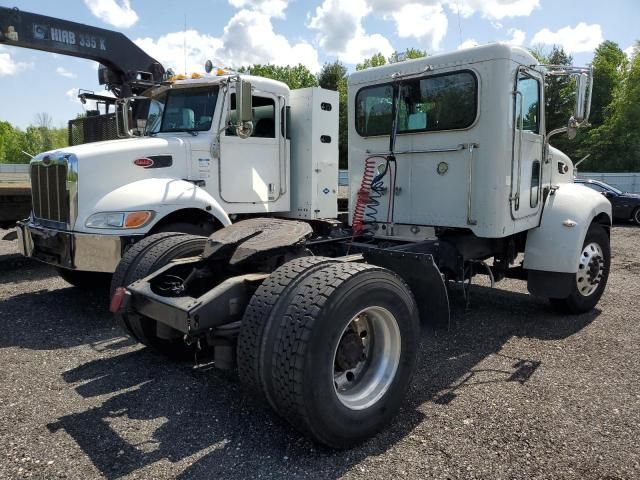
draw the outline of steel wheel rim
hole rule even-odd
[[[640,208],[637,208],[634,215],[634,219],[635,223],[640,225]]]
[[[333,376],[332,380],[337,398],[346,407],[353,410],[363,410],[375,404],[386,393],[393,382],[400,362],[401,336],[397,320],[389,310],[378,306],[372,306],[362,310],[351,319],[344,328],[334,350],[333,359]],[[354,353],[362,352],[357,361],[353,360]],[[345,368],[348,363],[352,363],[351,368]],[[348,346],[352,351],[345,351]]]
[[[599,244],[592,242],[585,246],[581,254],[579,267],[576,276],[576,280],[578,291],[582,296],[587,297],[593,294],[601,283],[604,271],[604,256],[602,248]]]

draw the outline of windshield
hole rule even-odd
[[[602,185],[619,195],[625,193],[621,190],[620,190],[617,188],[603,182]]]
[[[206,131],[210,129],[217,99],[218,87],[205,86],[196,88],[172,89],[152,99],[149,109],[146,132],[148,134],[154,134],[162,132],[173,132],[186,131],[191,132]]]

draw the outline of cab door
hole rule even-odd
[[[514,218],[521,219],[537,215],[541,209],[542,186],[545,181],[549,181],[550,165],[546,163],[543,157],[544,147],[544,122],[542,113],[543,95],[543,78],[539,73],[529,69],[520,68],[518,73],[514,98],[515,103],[514,156],[513,160],[515,165],[513,182],[515,192],[514,199],[511,203],[512,214]]]
[[[265,93],[257,93],[252,96],[253,116],[253,134],[247,138],[237,137],[234,126],[226,128],[220,136],[220,191],[222,200],[227,203],[265,205],[275,201],[280,195],[280,138],[279,117],[278,100],[275,96]],[[226,125],[235,125],[235,93],[231,93],[229,114]]]

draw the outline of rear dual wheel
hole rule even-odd
[[[241,371],[241,378],[252,387],[258,386],[278,413],[311,438],[329,447],[348,448],[372,436],[388,423],[400,408],[414,371],[418,351],[419,325],[416,303],[406,283],[391,271],[370,265],[333,262],[293,277],[285,294],[271,300],[274,306],[270,314],[262,317],[263,345],[258,363],[259,374],[248,381]],[[246,350],[238,348],[238,364],[242,365]]]

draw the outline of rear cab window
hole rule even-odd
[[[402,81],[399,87],[398,134],[463,129],[472,126],[477,115],[477,104],[478,84],[476,76],[470,71],[461,71]],[[393,84],[387,84],[361,88],[356,95],[356,131],[364,137],[390,134],[392,121]]]

